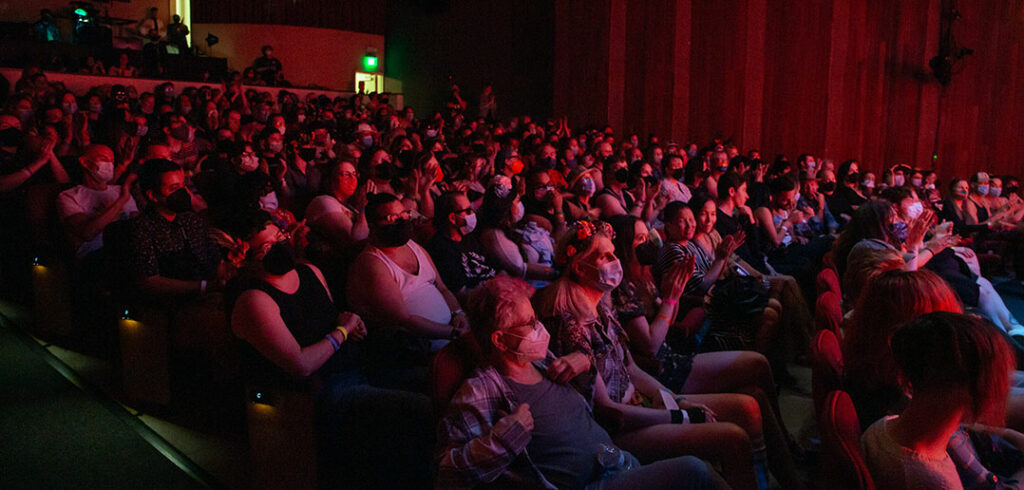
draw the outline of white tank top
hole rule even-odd
[[[453,314],[436,284],[437,276],[434,268],[430,266],[430,261],[425,250],[411,239],[407,244],[408,248],[414,253],[417,261],[417,275],[410,274],[377,248],[371,248],[366,251],[369,255],[377,258],[383,262],[398,285],[406,310],[411,315],[416,315],[441,324],[449,324]]]

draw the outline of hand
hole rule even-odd
[[[648,187],[646,194],[646,202],[649,202],[656,197],[655,196],[659,195],[661,188],[661,182],[659,179],[655,184]]]
[[[273,169],[273,176],[276,182],[283,180],[286,173],[288,169],[287,164],[285,159],[279,159],[279,165]]]
[[[563,384],[568,382],[577,376],[589,370],[590,366],[590,361],[587,356],[579,352],[575,352],[555,359],[549,366],[547,372],[550,378],[557,383]]]
[[[677,402],[681,410],[684,410],[692,408],[698,408],[704,413],[705,417],[705,423],[711,423],[717,421],[717,416],[715,412],[708,407],[706,405],[688,402],[684,399],[682,399]]]
[[[558,189],[554,189],[549,192],[547,196],[550,201],[555,212],[562,212],[563,208],[564,199],[561,193]]]
[[[647,184],[645,180],[641,178],[637,181],[637,185],[634,189],[636,196],[641,199],[645,199],[647,196]]]
[[[714,252],[715,260],[724,260],[731,256],[738,247],[742,245],[745,239],[745,234],[742,230],[734,234],[725,236]]]
[[[682,260],[672,265],[663,279],[661,289],[669,300],[678,301],[683,294],[687,283],[692,276],[695,265],[695,256],[691,255],[686,255]]]
[[[460,314],[453,315],[450,324],[453,327],[455,336],[461,336],[469,331],[469,323],[467,318],[465,314],[460,313]]]
[[[357,314],[350,312],[343,312],[339,314],[338,324],[346,329],[348,333],[348,338],[356,341],[364,339],[366,336],[367,332],[364,321]]]
[[[911,249],[918,247],[922,242],[925,235],[928,230],[932,225],[935,215],[933,210],[925,209],[920,216],[909,223],[908,230],[908,236],[906,242],[906,246]]]
[[[520,403],[511,414],[506,415],[503,417],[519,423],[527,432],[532,432],[534,425],[534,421],[528,403]]]
[[[132,186],[138,178],[138,175],[135,173],[129,173],[125,178],[121,186],[121,192],[118,198],[123,203],[127,203],[132,196],[131,192]]]

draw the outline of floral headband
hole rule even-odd
[[[608,223],[599,221],[595,222],[584,220],[580,220],[571,225],[568,231],[569,238],[565,251],[565,257],[566,261],[576,255],[581,250],[585,250],[589,245],[594,236],[598,234],[602,234],[613,240],[615,235],[612,228]]]

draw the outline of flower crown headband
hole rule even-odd
[[[585,249],[589,246],[589,241],[597,234],[603,234],[609,237],[609,239],[614,239],[615,234],[612,228],[608,223],[599,221],[595,222],[585,220],[581,220],[574,223],[570,228],[569,232],[570,234],[569,243],[566,248],[566,259],[573,258],[580,250]]]

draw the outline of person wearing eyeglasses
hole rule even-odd
[[[428,356],[442,347],[451,339],[461,336],[468,331],[468,322],[456,297],[445,285],[427,251],[412,239],[414,228],[411,213],[395,195],[383,193],[369,196],[365,211],[370,233],[366,246],[356,259],[348,275],[348,300],[356,312],[370,320],[370,329],[373,333],[368,359],[381,386],[418,391],[426,390]]]
[[[466,194],[462,192],[448,192],[441,195],[435,202],[434,226],[436,233],[426,247],[436,265],[444,283],[461,298],[484,281],[496,275],[496,265],[488,262],[475,232],[477,217]]]

